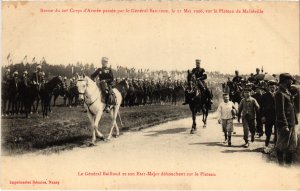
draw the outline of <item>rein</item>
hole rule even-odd
[[[86,104],[88,109],[91,114],[95,115],[90,109],[91,106],[98,100],[99,96],[97,96],[95,100],[90,103],[87,103],[88,96],[85,95],[87,93],[83,92],[84,93],[80,92],[77,92],[81,95],[84,95],[85,98],[84,101],[85,105]],[[92,96],[97,90],[97,88],[95,88],[95,91],[93,91]],[[83,80],[77,80],[80,81],[85,81]],[[86,89],[87,91],[87,88]]]

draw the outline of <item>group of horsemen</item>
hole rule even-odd
[[[186,86],[185,91],[185,100],[183,105],[189,104],[194,98],[196,96],[201,92],[205,100],[203,101],[212,104],[212,93],[209,89],[206,82],[207,76],[205,72],[205,69],[200,67],[201,63],[201,59],[196,59],[196,67],[189,71],[188,70],[187,81],[185,82],[179,80],[173,81],[170,79],[163,81],[154,82],[153,80],[140,79],[136,79],[128,80],[128,86],[136,89],[145,90],[150,87],[158,89],[163,88],[172,88],[181,86],[184,87]],[[105,81],[106,86],[105,89],[106,96],[105,103],[106,101],[106,106],[104,110],[108,112],[112,108],[114,103],[113,100],[112,89],[116,83],[117,83],[121,80],[119,78],[115,79],[112,70],[108,65],[108,58],[103,56],[101,62],[103,67],[100,67],[90,76],[92,80],[96,81],[97,76],[100,81]],[[29,78],[27,70],[25,70],[20,79],[18,71],[14,71],[12,74],[8,67],[6,70],[1,83],[7,83],[14,84],[16,87],[19,81],[23,81],[25,85],[30,84],[36,85],[40,89],[46,81],[45,76],[45,72],[42,71],[41,65],[37,65],[36,70]],[[235,75],[232,80],[228,79],[227,86],[232,88],[230,90],[238,91],[242,91],[242,84],[246,84],[245,82],[249,82],[248,84],[252,84],[256,87],[259,83],[259,80],[255,80],[255,76],[259,74],[259,69],[256,69],[256,74],[251,76],[246,80],[240,76],[238,71],[235,71]],[[63,87],[61,88],[67,89],[65,88],[76,86],[76,80],[78,75],[76,75],[70,79],[70,86],[67,85],[67,79],[68,78],[64,77],[63,82]]]

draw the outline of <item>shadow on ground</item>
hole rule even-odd
[[[150,134],[144,135],[147,136],[156,136],[170,134],[176,134],[180,133],[185,132],[188,130],[185,128],[176,128],[174,129],[169,129],[157,131],[150,131],[148,132],[152,134]]]

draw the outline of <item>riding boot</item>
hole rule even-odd
[[[188,92],[185,92],[185,100],[183,104],[182,102],[182,105],[186,105],[189,104],[189,99]]]

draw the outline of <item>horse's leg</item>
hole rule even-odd
[[[193,107],[192,112],[192,118],[193,122],[191,131],[190,132],[192,135],[196,129],[196,112],[193,110],[195,110]]]
[[[204,106],[202,109],[203,120],[202,118],[203,124],[204,122],[203,128],[206,128],[206,124],[208,113],[208,108],[207,110]]]
[[[116,122],[117,114],[119,111],[119,107],[114,108],[111,112],[111,117],[112,119],[110,132],[108,138],[109,141],[111,139],[113,130],[116,125]]]
[[[89,113],[89,110],[88,112],[88,117],[90,121],[91,126],[89,127],[91,127],[92,135],[92,139],[91,144],[94,145],[95,145],[96,139],[96,133],[95,122],[94,124],[95,120],[94,116]]]
[[[104,136],[99,130],[99,122],[103,113],[103,109],[100,109],[97,114],[94,120],[94,126],[96,133],[97,136],[102,140],[104,140]]]

